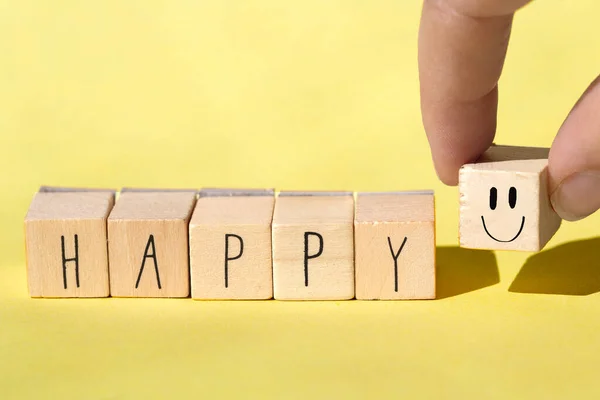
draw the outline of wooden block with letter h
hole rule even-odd
[[[391,192],[389,193],[361,193],[357,195],[355,218],[355,257],[356,279],[356,299],[363,300],[435,299],[436,295],[435,224],[434,192]]]
[[[191,283],[192,299],[225,299],[234,300],[269,299],[273,297],[272,276],[271,229],[274,204],[274,190],[246,190],[204,189],[200,193],[189,227]]]
[[[94,190],[42,187],[34,197],[25,218],[25,228],[28,288],[31,297],[65,298],[70,297],[109,297],[109,285],[107,243],[107,218],[114,204],[115,192],[110,190]]]
[[[273,238],[273,275],[275,299],[288,300],[346,300],[354,298],[354,257],[353,224],[354,201],[352,193],[338,192],[283,192],[278,196],[275,206],[272,234]]]
[[[467,164],[461,168],[459,176],[460,204],[460,217],[459,230],[461,247],[479,249],[532,251],[540,251],[553,236],[561,225],[561,219],[553,210],[549,198],[547,168],[548,149],[511,146],[494,146],[483,155],[477,163]]]
[[[197,191],[183,190],[151,190],[135,189],[122,191],[108,219],[108,232],[111,293],[113,297],[189,297],[188,224],[196,200]]]

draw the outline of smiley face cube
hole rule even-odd
[[[561,219],[554,211],[550,203],[547,182],[547,149],[506,146],[492,146],[477,163],[464,165],[459,172],[460,208],[459,234],[461,247],[476,249],[531,251],[540,251],[553,236],[561,225]]]

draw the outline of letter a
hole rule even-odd
[[[158,267],[158,264],[156,256],[156,251],[155,247],[154,236],[151,234],[149,237],[144,253],[141,266],[136,283],[135,288],[137,289],[139,285],[140,281],[145,265],[146,259],[151,258],[153,259],[157,282],[158,288],[161,289],[161,285]],[[149,253],[150,247],[151,247],[153,252]]]

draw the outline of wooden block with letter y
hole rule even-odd
[[[196,199],[196,191],[170,191],[128,190],[121,193],[108,219],[109,261],[111,295],[115,297],[189,297],[188,224]]]
[[[53,298],[80,297],[109,297],[109,285],[107,243],[107,218],[114,204],[115,191],[56,188],[43,187],[34,197],[25,219],[25,228],[28,284],[30,297],[49,297]]]
[[[273,222],[273,264],[274,298],[282,300],[347,300],[354,298],[354,266],[353,223],[354,201],[352,193],[336,192],[284,192],[279,195],[276,201]]]
[[[272,273],[271,227],[274,203],[274,190],[246,190],[206,189],[201,191],[189,227],[191,283],[192,299],[226,299],[230,300],[271,299],[273,294]]]
[[[434,196],[433,192],[392,192],[388,193],[358,193],[355,216],[355,257],[356,279],[356,299],[363,300],[433,299],[436,295],[435,223]]]

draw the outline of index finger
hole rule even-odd
[[[502,71],[508,45],[514,12],[531,0],[424,0],[419,36],[419,68],[421,95],[421,108],[424,127],[429,141],[436,170],[440,180],[449,185],[456,185],[458,181],[458,170],[463,164],[475,161],[492,143],[495,135],[498,93],[497,84]]]

